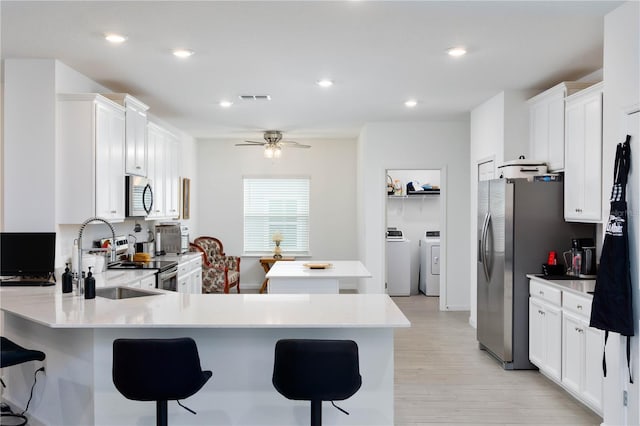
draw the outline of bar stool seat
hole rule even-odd
[[[283,339],[276,343],[273,375],[272,382],[276,390],[285,397],[292,400],[307,400],[311,402],[311,426],[321,426],[322,410],[322,401],[338,401],[347,399],[356,393],[361,386],[362,381],[359,369],[358,346],[354,341],[350,340],[290,339]]]
[[[140,401],[156,401],[156,422],[158,426],[166,426],[168,422],[167,400],[184,400],[199,391],[212,376],[212,371],[202,371],[196,344],[193,339],[187,337],[170,339],[116,339],[113,343],[113,364],[112,375],[114,384],[120,393],[128,399]]]
[[[44,352],[37,350],[26,349],[7,338],[0,336],[0,368],[3,368],[20,364],[32,361],[44,361],[46,357]],[[11,423],[14,425],[19,426],[27,424],[27,419],[24,414],[28,408],[28,402],[27,407],[21,414],[10,412],[3,412],[1,415],[2,418],[11,418],[20,423]],[[2,381],[2,386],[5,387],[5,383]],[[0,422],[1,424],[5,422]]]

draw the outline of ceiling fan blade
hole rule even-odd
[[[238,143],[234,145],[236,146],[262,146],[266,144],[262,143],[257,143],[253,142],[255,143]]]
[[[280,141],[279,143],[288,147],[295,147],[304,148],[308,148],[311,146],[303,144],[295,141]]]

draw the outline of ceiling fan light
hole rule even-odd
[[[276,159],[281,157],[282,151],[281,147],[278,146],[273,149],[273,158],[277,158]]]
[[[264,157],[269,159],[274,157],[274,151],[272,147],[270,146],[265,146],[264,155]]]

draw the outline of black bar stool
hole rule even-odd
[[[196,344],[192,338],[175,338],[173,339],[116,339],[113,343],[113,368],[112,373],[114,385],[122,395],[128,399],[140,401],[156,401],[156,425],[161,426],[166,426],[168,422],[167,400],[184,400],[199,391],[212,376],[212,371],[202,371]]]
[[[277,391],[285,397],[292,400],[307,400],[311,402],[311,426],[318,426],[322,425],[322,401],[332,401],[344,400],[356,393],[361,386],[362,381],[359,371],[358,346],[354,341],[348,340],[285,339],[277,342],[275,348],[274,368],[272,382]]]
[[[27,349],[4,337],[0,337],[0,368],[3,368],[31,361],[44,361],[46,356],[44,352],[36,350]],[[30,397],[25,410],[19,414],[11,412],[3,412],[1,415],[2,418],[10,418],[19,419],[17,423],[13,423],[14,425],[19,426],[25,425],[27,421],[25,414],[28,408],[31,397]],[[42,367],[35,371],[37,372],[45,369]],[[1,383],[3,387],[6,387],[3,381]],[[35,385],[35,378],[34,380],[34,387]]]

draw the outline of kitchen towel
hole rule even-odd
[[[591,326],[605,331],[605,347],[610,331],[615,332],[627,337],[627,361],[629,372],[629,381],[633,383],[630,367],[630,336],[634,335],[632,296],[629,253],[626,193],[626,186],[630,163],[630,142],[631,136],[627,135],[625,142],[617,145],[614,169],[614,182],[610,201],[611,205],[610,214],[606,230],[595,288],[590,321]],[[603,352],[603,370],[605,378],[607,372],[605,355]]]

